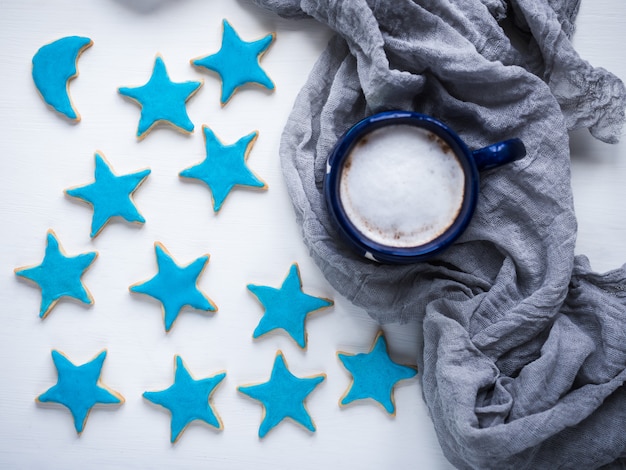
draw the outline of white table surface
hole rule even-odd
[[[3,326],[0,330],[0,467],[5,468],[138,468],[187,467],[231,469],[320,468],[450,468],[441,451],[416,379],[402,382],[394,391],[398,414],[392,418],[370,402],[339,409],[338,401],[351,379],[336,357],[336,351],[368,351],[379,326],[333,291],[309,257],[302,242],[280,170],[278,152],[281,131],[297,93],[329,37],[329,32],[313,21],[287,21],[242,1],[103,0],[98,2],[4,0],[0,2],[0,95],[2,134],[0,141],[0,215],[3,219],[0,252],[0,301]],[[616,268],[626,261],[626,142],[611,146],[594,141],[585,131],[572,134],[572,181],[580,229],[577,252],[587,254],[598,271]],[[260,132],[247,163],[269,186],[268,192],[234,190],[217,216],[212,211],[207,187],[180,181],[177,173],[205,158],[201,124],[207,124],[228,144],[256,129]],[[129,294],[128,286],[156,274],[153,242],[161,241],[181,264],[205,254],[212,255],[199,286],[220,309],[214,316],[183,310],[169,334],[165,334],[159,305],[146,297]],[[277,39],[261,63],[278,87],[273,94],[254,87],[240,91],[224,109],[219,106],[219,80],[190,67],[189,59],[218,51],[223,17],[228,19],[245,40],[253,40],[275,30]],[[76,363],[84,363],[105,347],[108,351],[101,379],[127,399],[121,407],[93,409],[82,435],[77,437],[69,412],[61,407],[39,407],[33,399],[57,381],[49,351],[59,348]],[[148,222],[140,228],[123,223],[108,224],[95,240],[88,238],[92,210],[64,196],[63,189],[93,181],[94,151],[102,151],[119,175],[149,167],[153,172],[135,194],[135,203]],[[311,394],[306,403],[318,431],[312,434],[292,422],[283,422],[263,439],[257,438],[262,406],[236,392],[237,385],[267,380],[277,349],[283,350],[292,372],[300,377],[325,372],[328,379]],[[92,307],[62,300],[43,321],[38,318],[40,295],[35,287],[16,278],[13,268],[41,262],[47,229],[53,229],[69,255],[96,250],[100,255],[83,279],[96,301]],[[117,94],[117,87],[142,85],[149,78],[156,53],[161,53],[173,81],[204,79],[204,85],[186,106],[197,130],[189,137],[164,126],[155,129],[140,143],[135,137],[140,108]],[[308,348],[302,352],[286,334],[276,333],[253,341],[252,332],[262,315],[262,307],[245,286],[252,283],[279,287],[293,261],[299,263],[305,293],[335,299],[334,307],[308,317]],[[169,443],[169,414],[146,402],[141,395],[145,390],[161,390],[172,384],[174,354],[180,354],[197,379],[225,370],[228,374],[213,396],[213,403],[225,426],[220,433],[200,423],[189,426],[175,445]],[[67,35],[85,35],[95,42],[78,60],[80,76],[69,85],[72,98],[83,119],[74,126],[48,109],[36,91],[30,75],[32,54],[43,44]],[[574,44],[584,58],[626,79],[626,3],[616,0],[583,1]],[[414,362],[418,324],[385,326],[394,360]]]

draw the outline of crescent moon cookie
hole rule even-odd
[[[267,185],[252,172],[246,164],[249,153],[258,135],[256,131],[242,137],[233,144],[228,145],[222,143],[208,126],[203,126],[203,131],[205,142],[206,156],[203,161],[180,172],[179,177],[194,179],[201,181],[210,188],[214,212],[218,212],[229,193],[237,186],[249,187],[266,191]]]
[[[83,432],[87,419],[93,407],[99,404],[107,405],[111,404],[120,405],[124,403],[124,399],[122,395],[102,384],[100,378],[103,365],[107,353],[105,349],[92,360],[82,365],[75,365],[62,353],[56,350],[52,350],[52,358],[58,374],[57,383],[36,398],[37,403],[45,404],[54,403],[64,406],[71,412],[73,418],[76,431],[79,435]]]
[[[142,86],[134,87],[122,87],[117,90],[120,94],[138,103],[141,108],[141,113],[136,137],[141,141],[158,123],[165,123],[186,134],[193,132],[194,126],[187,113],[186,102],[195,94],[203,82],[190,81],[180,82],[174,82],[170,80],[163,58],[157,54],[154,64],[152,74],[148,82]]]
[[[265,309],[261,319],[253,334],[254,339],[276,329],[281,329],[288,333],[291,337],[303,350],[306,346],[307,338],[305,327],[305,321],[309,314],[333,305],[333,300],[309,295],[302,291],[302,284],[298,263],[293,263],[287,275],[280,288],[250,284],[246,287],[258,299]]]
[[[315,432],[316,428],[305,406],[305,401],[309,394],[327,377],[323,374],[302,378],[297,377],[290,372],[282,351],[279,350],[276,355],[270,378],[267,382],[250,385],[238,386],[237,391],[261,403],[263,407],[263,415],[258,434],[259,438],[263,438],[272,429],[285,419],[289,418],[311,432]]]
[[[247,84],[254,84],[259,85],[269,90],[274,90],[275,85],[260,65],[260,59],[268,49],[275,38],[275,33],[271,33],[258,40],[247,42],[243,41],[228,21],[224,19],[223,24],[222,44],[219,52],[206,56],[190,60],[192,65],[217,73],[221,79],[222,83],[220,102],[223,107],[238,89]]]
[[[337,352],[338,357],[344,366],[353,376],[352,383],[341,398],[339,404],[343,406],[358,400],[371,399],[377,402],[392,416],[396,413],[393,392],[396,382],[414,377],[417,373],[416,368],[398,364],[390,358],[387,349],[387,343],[382,332],[379,332],[369,353],[352,354],[343,352]]]
[[[179,266],[170,254],[161,243],[155,242],[155,252],[158,269],[158,273],[147,281],[135,284],[129,287],[130,292],[143,294],[154,298],[161,303],[166,333],[170,330],[174,322],[183,308],[189,306],[195,309],[207,312],[217,312],[217,306],[198,289],[197,283],[209,260],[209,255],[201,256],[186,266]]]
[[[171,415],[171,442],[175,443],[189,424],[193,421],[202,421],[219,430],[223,429],[222,421],[211,405],[211,398],[215,390],[225,377],[226,372],[220,372],[211,377],[196,380],[191,375],[180,356],[175,355],[174,382],[169,388],[159,391],[147,391],[142,394],[145,399],[168,410]]]
[[[82,282],[81,277],[97,257],[97,252],[91,252],[80,254],[76,256],[67,256],[53,231],[48,230],[44,259],[39,265],[16,268],[14,271],[16,275],[37,284],[41,290],[41,304],[39,316],[43,319],[47,316],[59,300],[65,297],[72,298],[89,305],[93,304],[93,298]]]
[[[90,38],[77,36],[68,36],[41,47],[34,55],[32,61],[32,77],[38,91],[45,102],[53,109],[75,123],[82,119],[72,104],[69,93],[69,82],[78,75],[77,64],[78,59],[82,52],[91,46],[93,42]]]
[[[93,238],[98,235],[107,223],[114,217],[118,217],[132,223],[144,224],[145,220],[138,211],[133,202],[132,196],[150,173],[149,169],[142,170],[131,174],[117,176],[105,158],[100,152],[95,152],[95,163],[94,182],[83,186],[66,189],[64,194],[82,200],[93,207],[93,213],[90,237]]]

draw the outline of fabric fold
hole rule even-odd
[[[381,323],[417,319],[423,324],[418,363],[425,398],[445,456],[458,468],[485,469],[599,468],[603,465],[618,465],[626,453],[626,271],[622,268],[603,274],[593,273],[586,258],[574,255],[576,224],[570,182],[568,131],[585,126],[598,139],[615,143],[623,126],[626,92],[622,82],[604,69],[595,68],[578,56],[571,43],[579,0],[396,0],[254,0],[258,4],[288,18],[313,17],[336,32],[298,96],[283,133],[279,150],[284,176],[304,240],[321,271],[336,290]],[[433,261],[405,266],[380,265],[358,257],[342,243],[328,216],[321,189],[327,158],[334,143],[350,126],[369,114],[394,107],[433,115],[455,129],[474,149],[511,137],[521,137],[528,151],[527,157],[512,164],[482,173],[478,208],[468,229],[452,247]]]

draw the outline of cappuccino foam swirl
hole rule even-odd
[[[464,187],[464,172],[454,152],[440,138],[425,130],[411,125],[399,124],[377,129],[363,137],[355,145],[344,163],[340,181],[340,201],[349,219],[362,234],[371,240],[392,247],[416,247],[431,241],[440,235],[453,223],[459,212],[463,201]]]

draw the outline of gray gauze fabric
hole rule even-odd
[[[605,70],[594,68],[577,55],[570,41],[579,0],[254,0],[258,4],[289,18],[313,17],[336,32],[299,95],[285,128],[279,149],[285,178],[306,245],[329,282],[342,294],[382,323],[416,319],[422,324],[423,348],[417,358],[426,402],[445,455],[456,467],[483,469],[596,468],[605,465],[626,465],[626,275],[624,267],[605,274],[593,273],[586,258],[574,254],[576,223],[570,181],[568,130],[584,127],[601,140],[615,143],[623,125],[626,94],[622,82]],[[414,110],[440,117],[475,148],[511,137],[521,137],[529,153],[523,160],[483,173],[477,211],[467,231],[454,246],[433,261],[406,266],[381,265],[358,257],[342,244],[328,216],[321,188],[328,153],[339,136],[362,117],[386,109]]]

